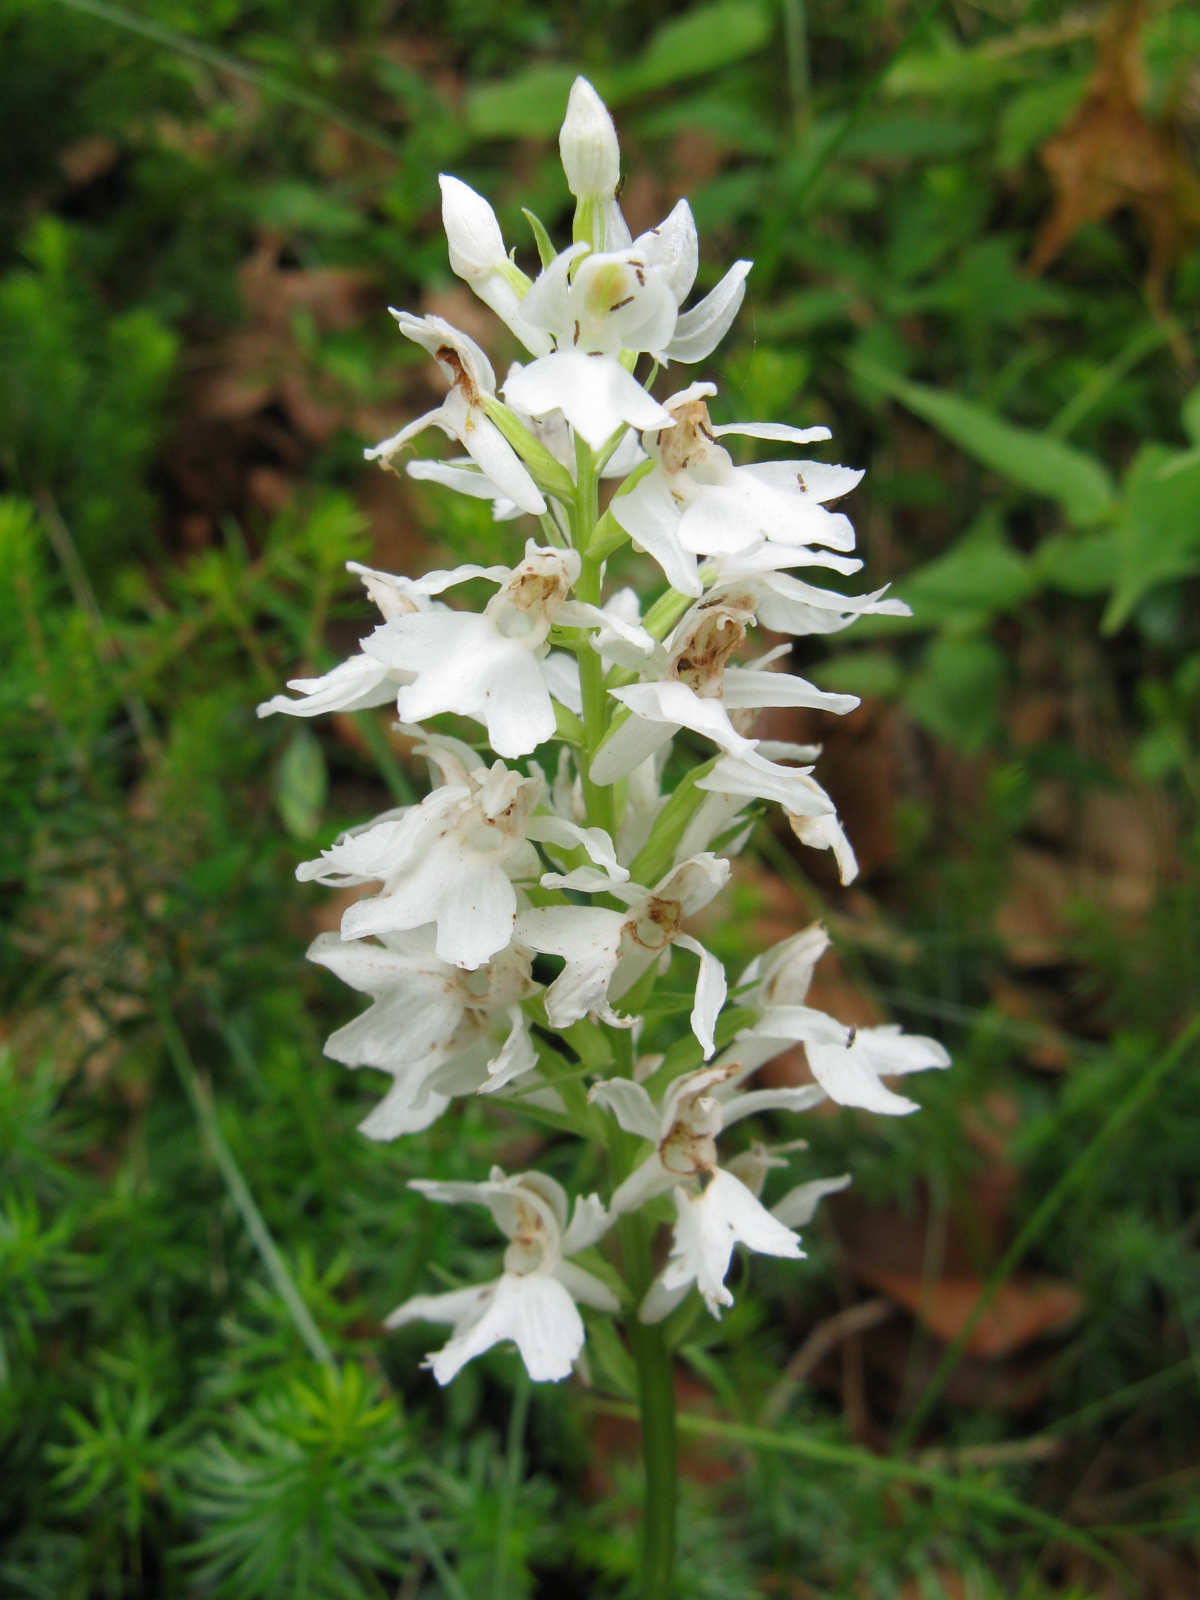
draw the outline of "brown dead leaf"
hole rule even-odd
[[[1009,1356],[1046,1335],[1062,1331],[1079,1315],[1084,1301],[1077,1291],[1066,1283],[1021,1276],[1004,1283],[967,1342],[966,1353],[986,1359],[997,1359]],[[864,1281],[902,1306],[942,1343],[949,1344],[961,1330],[983,1291],[985,1281],[979,1277],[943,1278],[927,1286],[919,1276],[859,1267],[856,1263],[856,1273]]]
[[[995,915],[995,930],[1010,960],[1020,966],[1055,966],[1064,959],[1064,945],[1067,934],[1066,910],[1072,893],[1070,874],[1062,859],[1054,852],[1022,846],[1015,851],[1010,866],[1008,890]]]
[[[119,159],[120,152],[115,140],[100,134],[91,134],[64,148],[59,154],[59,166],[70,183],[81,186],[86,185],[112,168]]]
[[[1166,274],[1200,229],[1200,181],[1169,127],[1149,121],[1143,110],[1146,88],[1140,48],[1147,8],[1136,3],[1118,5],[1100,42],[1099,60],[1082,105],[1063,129],[1044,144],[1040,156],[1055,188],[1055,205],[1037,237],[1026,268],[1032,273],[1042,272],[1085,225],[1104,220],[1120,209],[1134,211],[1148,248],[1147,292],[1155,307],[1164,307]]]

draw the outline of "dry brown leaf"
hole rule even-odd
[[[1043,1336],[1061,1331],[1077,1318],[1084,1304],[1077,1290],[1065,1283],[1027,1277],[1012,1279],[1001,1288],[969,1338],[966,1353],[986,1359],[997,1359],[1012,1355]],[[935,1337],[947,1345],[958,1335],[984,1289],[982,1277],[944,1278],[927,1285],[920,1276],[864,1268],[855,1263],[857,1276],[910,1312]]]
[[[1200,228],[1200,181],[1168,126],[1149,122],[1143,110],[1145,84],[1140,45],[1147,12],[1141,4],[1118,5],[1100,42],[1099,60],[1083,103],[1068,123],[1041,148],[1041,158],[1055,189],[1055,207],[1042,226],[1027,265],[1031,274],[1044,271],[1083,226],[1104,220],[1120,209],[1132,209],[1140,225],[1148,248],[1147,292],[1155,306],[1164,307],[1166,274]]]

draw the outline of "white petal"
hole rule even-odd
[[[741,1005],[778,1004],[785,1005],[802,1005],[808,993],[816,964],[829,948],[830,939],[821,923],[814,923],[753,960],[741,973],[734,1002]]]
[[[804,1255],[797,1236],[774,1218],[736,1177],[719,1169],[700,1196],[693,1198],[680,1188],[675,1191],[678,1217],[670,1258],[661,1278],[667,1291],[694,1280],[714,1317],[719,1315],[718,1306],[734,1303],[724,1283],[735,1243],[740,1242],[759,1253],[796,1259]]]
[[[863,470],[840,465],[807,460],[755,463],[743,469],[750,476],[782,493],[795,497],[799,488],[802,502],[823,504],[844,497],[860,483],[865,474]],[[767,433],[756,432],[754,437],[785,438],[806,443],[811,437],[828,437],[828,430],[785,430],[782,425],[759,424],[758,428],[780,429],[784,431]]]
[[[639,669],[662,647],[636,620],[627,620],[612,609],[612,602],[604,609],[585,602],[567,601],[560,607],[555,619],[557,626],[595,630],[592,647],[605,658],[623,667]],[[624,589],[623,594],[631,595],[632,591]],[[633,602],[636,609],[637,600],[634,594]]]
[[[402,1136],[424,1131],[440,1117],[450,1103],[448,1098],[430,1090],[423,1084],[414,1085],[399,1079],[384,1098],[358,1126],[358,1131],[374,1141],[387,1142]]]
[[[681,726],[710,739],[725,751],[749,758],[754,754],[753,742],[735,731],[720,700],[700,698],[688,685],[681,682],[656,682],[632,685],[610,691],[613,697],[629,707],[636,717],[669,725],[674,733]]]
[[[295,700],[283,695],[277,695],[256,707],[260,718],[276,712],[307,717],[327,712],[360,710],[382,705],[392,700],[402,677],[395,676],[385,666],[362,655],[356,655],[343,662],[320,678],[289,680],[289,687],[299,690],[306,698]]]
[[[394,435],[374,446],[364,450],[364,459],[369,460],[378,460],[387,465],[405,444],[431,426],[437,426],[450,437],[455,437],[455,431],[448,419],[446,408],[444,404],[408,422]]]
[[[850,1173],[833,1178],[811,1180],[792,1189],[771,1209],[771,1214],[786,1226],[792,1228],[802,1227],[810,1221],[822,1199],[828,1195],[844,1191],[852,1181]]]
[[[568,651],[552,651],[541,662],[542,673],[552,698],[580,717],[583,710],[578,664],[576,658]]]
[[[512,447],[482,410],[472,407],[459,435],[461,442],[485,475],[494,483],[501,494],[523,510],[539,516],[546,511],[546,502],[530,474]]]
[[[589,1090],[588,1099],[590,1103],[599,1104],[610,1110],[623,1130],[654,1142],[658,1142],[660,1116],[644,1087],[629,1079],[620,1078],[598,1082]]]
[[[558,1029],[606,1007],[608,986],[616,969],[624,917],[622,913],[600,908],[571,906],[534,908],[521,913],[517,921],[518,942],[540,951],[565,957],[566,967],[544,993],[546,1012],[552,1026]]]
[[[736,1094],[723,1106],[723,1125],[728,1127],[749,1116],[769,1111],[780,1110],[794,1112],[804,1112],[825,1101],[827,1096],[819,1086],[807,1084],[788,1088],[758,1090]]]
[[[475,1324],[455,1336],[429,1361],[435,1378],[440,1385],[448,1384],[465,1363],[502,1341],[513,1340],[533,1381],[560,1381],[568,1376],[584,1342],[584,1329],[579,1313],[567,1289],[546,1273],[536,1272],[520,1276],[506,1272],[495,1286],[494,1295]]]
[[[529,839],[556,845],[561,849],[582,847],[593,862],[601,868],[608,879],[624,883],[629,877],[629,871],[617,861],[614,845],[608,833],[599,827],[586,828],[572,821],[551,814],[539,813],[529,819],[526,830]]]
[[[604,356],[589,356],[573,350],[561,350],[535,361],[509,378],[504,389],[507,401],[536,418],[560,409],[575,429],[595,450],[599,448],[623,422],[642,430],[672,426],[675,421],[615,359]]]
[[[611,1199],[610,1208],[614,1216],[636,1211],[651,1200],[671,1190],[677,1184],[677,1177],[666,1169],[656,1148],[633,1171],[617,1188]]]
[[[655,897],[679,902],[683,915],[689,915],[703,908],[717,895],[729,880],[731,873],[730,863],[725,859],[704,851],[697,856],[675,865],[652,890]]]
[[[661,224],[638,237],[632,246],[646,266],[665,267],[669,285],[677,305],[682,305],[694,284],[699,260],[696,224],[687,199],[681,199]]]
[[[516,910],[516,894],[502,867],[490,866],[479,856],[465,856],[452,845],[429,851],[390,892],[349,907],[342,917],[342,937],[355,938],[437,922],[437,954],[444,960],[470,970],[482,965],[510,942]]]
[[[570,1261],[561,1261],[553,1270],[552,1276],[563,1285],[574,1300],[598,1310],[612,1314],[619,1312],[622,1303],[611,1289],[592,1273]]]
[[[852,847],[836,816],[832,815],[815,816],[789,815],[789,823],[796,837],[805,845],[819,849],[832,849],[838,866],[840,882],[845,886],[853,882],[858,874],[858,864]]]
[[[805,1043],[805,1052],[813,1075],[833,1100],[843,1105],[852,1106],[887,1115],[906,1115],[919,1109],[917,1103],[893,1093],[882,1084],[872,1067],[850,1047]]]
[[[471,498],[496,500],[501,497],[501,492],[495,484],[474,466],[466,467],[434,459],[414,458],[406,464],[406,474],[417,481],[433,481]]]
[[[688,935],[676,935],[675,943],[699,957],[700,967],[695,992],[695,1000],[690,1019],[692,1030],[703,1049],[705,1060],[709,1060],[715,1051],[714,1032],[716,1021],[727,995],[727,986],[723,964],[696,940]]]
[[[416,975],[410,974],[408,981],[375,1000],[368,1010],[333,1033],[327,1040],[323,1052],[330,1059],[349,1066],[364,1065],[389,1070],[402,1063],[421,1059],[431,1050],[448,1044],[462,1019],[465,1007],[461,998],[442,980],[414,981]]]
[[[561,335],[566,327],[568,316],[568,298],[571,268],[588,250],[586,243],[578,242],[562,252],[547,266],[543,269],[527,294],[523,303],[524,314],[536,327],[556,336]],[[516,373],[511,369],[505,387],[506,398],[524,410],[529,411],[511,392],[511,385]]]
[[[589,776],[598,785],[609,785],[627,776],[645,763],[670,741],[681,725],[665,720],[649,720],[633,714],[615,723],[590,763]]]
[[[686,1297],[691,1287],[690,1281],[682,1283],[672,1290],[664,1289],[661,1273],[652,1283],[643,1300],[638,1313],[639,1321],[648,1324],[656,1324],[662,1322]]]
[[[822,789],[803,769],[789,768],[767,761],[755,752],[745,755],[722,755],[709,773],[697,781],[697,786],[707,791],[775,801],[784,806],[790,815],[822,816],[833,812],[832,802]]]
[[[861,703],[858,696],[826,692],[794,674],[728,667],[724,671],[722,701],[727,708],[807,707],[842,714],[852,711]]]
[[[384,579],[399,592],[400,596],[412,599],[412,604],[392,614],[399,616],[418,610],[429,610],[428,605],[421,603],[429,597],[442,594],[449,588],[479,578],[499,584],[511,576],[511,568],[496,564],[485,566],[472,563],[463,564],[453,569],[433,569],[417,578],[380,573],[357,562],[347,562],[347,570],[359,575],[365,580]]]
[[[392,309],[391,313],[395,318],[401,333],[424,349],[437,360],[448,380],[453,382],[457,375],[453,364],[447,362],[441,352],[449,348],[457,358],[457,362],[476,388],[490,394],[495,394],[495,374],[487,355],[478,344],[442,317],[434,315],[420,316]]]
[[[459,1327],[477,1320],[494,1294],[496,1286],[495,1282],[458,1289],[437,1295],[418,1295],[410,1298],[385,1318],[384,1326],[390,1329],[400,1328],[416,1321],[426,1321]]]
[[[570,1256],[593,1245],[608,1231],[612,1224],[612,1217],[597,1195],[593,1194],[576,1198],[570,1222],[562,1234],[561,1247],[564,1255]]]
[[[619,495],[611,502],[610,512],[619,525],[660,565],[672,588],[682,594],[699,597],[704,591],[699,579],[695,554],[685,551],[679,539],[680,512],[661,472],[651,472],[626,495]]]
[[[488,1079],[481,1085],[480,1092],[492,1093],[537,1067],[537,1058],[525,1020],[519,1008],[515,1006],[510,1009],[511,1030],[500,1052],[487,1063]]]
[[[746,277],[752,266],[752,262],[741,260],[733,265],[715,288],[694,307],[679,317],[675,334],[666,351],[670,359],[686,363],[693,363],[708,357],[730,328],[744,297]]]
[[[505,758],[528,754],[554,734],[556,724],[549,693],[539,664],[523,640],[501,636],[489,616],[443,610],[394,618],[363,642],[365,651],[374,658],[414,674],[414,682],[399,691],[398,711],[405,722],[420,722],[444,712],[455,712],[485,723],[492,748]]]
[[[932,1068],[945,1069],[951,1065],[951,1058],[940,1042],[929,1037],[905,1034],[895,1023],[857,1030],[856,1043],[867,1052],[877,1071],[885,1075],[903,1075]]]
[[[804,429],[777,422],[754,422],[750,423],[733,423],[713,426],[712,433],[718,438],[728,435],[737,435],[765,440],[794,443],[807,443],[831,439],[833,433],[825,426],[816,426]]]
[[[453,271],[468,282],[494,270],[497,263],[507,258],[499,223],[491,205],[468,185],[453,176],[443,174],[438,177],[442,196],[442,219],[447,238],[450,262]]]

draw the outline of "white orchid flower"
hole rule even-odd
[[[625,902],[626,911],[575,905],[537,907],[519,913],[515,934],[519,942],[543,953],[563,956],[567,965],[545,992],[546,1013],[553,1027],[563,1028],[593,1012],[617,1027],[631,1025],[612,1006],[652,964],[676,944],[696,955],[701,962],[690,1023],[707,1056],[713,1054],[713,1029],[727,991],[722,964],[696,940],[682,931],[682,919],[710,902],[729,879],[729,862],[705,853],[674,868],[652,890],[635,883],[616,883],[595,869],[583,868],[567,875],[545,874],[542,885],[611,895]]]
[[[646,663],[640,684],[610,691],[632,714],[616,721],[589,768],[595,781],[609,783],[626,775],[685,727],[709,737],[728,753],[750,755],[750,745],[743,732],[757,710],[773,707],[805,707],[845,714],[860,703],[857,697],[824,691],[795,675],[764,670],[790,647],[784,645],[748,667],[729,666],[729,658],[745,641],[748,624],[755,620],[750,596],[731,593],[702,598],[681,620],[663,651]]]
[[[859,872],[853,849],[838,820],[833,801],[811,774],[811,765],[789,766],[782,763],[790,757],[808,763],[815,757],[812,748],[776,742],[747,740],[748,750],[730,750],[719,757],[711,770],[697,781],[697,788],[732,799],[772,801],[783,807],[795,836],[810,847],[833,850],[843,886],[853,882]]]
[[[713,1316],[719,1316],[719,1306],[734,1303],[724,1283],[734,1244],[740,1242],[761,1253],[797,1258],[803,1255],[797,1235],[768,1212],[734,1170],[719,1165],[715,1140],[728,1127],[747,1116],[770,1110],[805,1111],[824,1097],[810,1087],[740,1092],[737,1087],[748,1073],[742,1062],[732,1060],[682,1075],[669,1085],[658,1108],[643,1085],[624,1078],[593,1085],[588,1098],[609,1108],[623,1129],[653,1142],[652,1152],[615,1191],[610,1205],[615,1216],[638,1209],[659,1195],[675,1189],[678,1219],[670,1259],[649,1292],[639,1314],[644,1322],[661,1320],[695,1281]]]
[[[849,1027],[806,1005],[767,1005],[757,1022],[739,1034],[737,1039],[774,1044],[776,1053],[802,1042],[815,1082],[837,1103],[891,1115],[904,1115],[920,1109],[916,1103],[888,1089],[880,1079],[950,1066],[950,1056],[939,1042],[929,1037],[904,1034],[898,1025],[888,1024],[871,1027]]]
[[[773,631],[798,636],[823,635],[842,631],[864,615],[911,616],[911,610],[904,601],[887,596],[885,587],[855,596],[820,588],[779,569],[779,563],[772,559],[769,568],[764,562],[739,557],[713,562],[709,595],[715,598],[735,593],[752,605],[760,625]]]
[[[447,238],[451,268],[506,325],[535,357],[549,352],[552,347],[550,336],[530,323],[521,309],[531,280],[509,259],[495,212],[484,198],[456,177],[444,174],[438,176],[442,195],[442,219]]]
[[[496,760],[491,769],[462,770],[415,805],[337,841],[320,858],[297,867],[298,879],[340,886],[382,881],[382,892],[348,907],[341,922],[342,937],[352,939],[414,929],[428,923],[437,924],[436,953],[442,960],[467,969],[478,968],[511,942],[517,906],[514,881],[537,881],[542,865],[527,838],[527,822],[543,788],[541,777],[527,778]]]
[[[539,988],[531,979],[529,954],[512,946],[498,953],[484,966],[468,973],[436,956],[434,927],[425,926],[409,932],[383,934],[379,943],[344,940],[332,932],[319,935],[308,950],[308,959],[325,966],[352,987],[373,997],[369,1009],[332,1034],[324,1046],[327,1057],[350,1067],[369,1066],[391,1074],[393,1088],[360,1127],[369,1138],[390,1139],[428,1127],[447,1106],[450,1096],[436,1091],[432,1080],[456,1081],[476,1069],[481,1070],[476,1087],[496,1090],[537,1065],[521,1003]]]
[[[426,1360],[440,1386],[449,1383],[467,1362],[502,1342],[514,1342],[532,1381],[560,1381],[568,1376],[583,1347],[585,1332],[576,1302],[610,1313],[620,1310],[619,1301],[604,1282],[568,1258],[596,1243],[612,1222],[596,1194],[577,1200],[569,1225],[566,1195],[554,1179],[536,1171],[508,1177],[496,1166],[485,1183],[453,1183],[412,1180],[410,1186],[436,1202],[486,1205],[507,1240],[503,1276],[489,1283],[436,1295],[415,1295],[390,1314],[384,1324],[392,1330],[420,1320],[448,1324],[455,1330],[449,1342]]]
[[[699,594],[695,557],[749,553],[769,540],[802,554],[817,545],[845,553],[854,549],[854,530],[846,516],[826,510],[824,503],[848,493],[861,479],[862,472],[808,461],[774,462],[738,467],[718,440],[729,433],[798,444],[831,437],[827,427],[799,429],[780,424],[760,423],[712,425],[705,401],[717,392],[711,383],[697,383],[664,402],[676,425],[656,435],[644,434],[643,444],[656,465],[629,493],[614,500],[611,514],[636,542],[659,562],[672,584],[682,593]]]
[[[389,668],[362,654],[354,655],[321,677],[289,679],[287,686],[303,696],[298,701],[279,694],[256,707],[260,718],[279,712],[303,718],[331,712],[348,712],[380,706],[394,699],[400,687],[413,681],[411,674]],[[424,579],[414,580],[370,569],[355,562],[347,562],[347,569],[360,575],[370,598],[374,601],[385,619],[431,609],[430,594],[440,592],[437,581],[443,574],[430,574]]]
[[[581,568],[578,553],[540,547],[529,541],[524,561],[514,569],[465,567],[450,575],[447,585],[481,575],[501,585],[482,613],[445,610],[415,613],[390,619],[362,642],[364,654],[388,670],[406,673],[411,680],[398,690],[397,705],[402,720],[416,722],[444,712],[454,712],[484,722],[492,748],[506,758],[525,755],[553,736],[556,724],[550,693],[540,663],[547,653],[550,628]]]
[[[495,375],[487,356],[475,343],[440,316],[419,317],[392,310],[402,333],[432,354],[451,386],[442,405],[412,421],[390,438],[363,453],[388,467],[405,444],[432,425],[458,441],[500,494],[522,510],[539,516],[546,511],[546,501],[520,458],[486,414],[482,399],[496,395]]]

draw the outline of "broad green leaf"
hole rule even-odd
[[[968,754],[978,751],[999,732],[999,699],[1005,676],[1004,656],[997,645],[988,638],[949,635],[936,639],[926,651],[923,662],[905,692],[905,701],[913,717],[930,732]]]
[[[893,698],[900,690],[903,678],[899,664],[892,655],[872,650],[857,650],[836,655],[818,665],[809,675],[821,687],[838,692],[883,699]]]
[[[883,83],[884,93],[892,97],[988,94],[1001,85],[1027,78],[1032,70],[1028,62],[1015,55],[998,55],[986,46],[964,49],[948,31],[939,30],[934,47],[919,53],[915,50],[901,54],[889,69]]]
[[[878,387],[943,433],[969,455],[1021,487],[1058,501],[1069,521],[1079,526],[1090,526],[1103,519],[1113,507],[1114,489],[1106,468],[1097,459],[1049,435],[1012,424],[982,406],[954,394],[908,380],[860,355],[854,358],[854,369],[863,380]]]
[[[842,145],[840,155],[882,161],[931,160],[957,155],[981,142],[984,137],[984,126],[954,116],[905,114],[892,113],[865,120],[848,134]]]
[[[310,838],[316,832],[328,794],[328,773],[324,755],[318,740],[308,728],[301,726],[291,737],[279,766],[276,793],[278,811],[289,833],[296,838]]]
[[[1115,531],[1120,551],[1117,585],[1104,618],[1104,630],[1111,633],[1123,625],[1142,598],[1158,583],[1200,572],[1200,449],[1179,453],[1157,443],[1143,445],[1126,475],[1124,512]]]
[[[1032,564],[1044,582],[1065,593],[1078,596],[1106,593],[1116,585],[1120,558],[1120,545],[1116,535],[1111,529],[1101,532],[1078,535],[1067,532],[1056,534],[1040,543],[1032,559]]]
[[[916,626],[967,626],[1017,607],[1040,587],[1037,574],[1029,560],[1011,547],[1000,529],[990,526],[966,536],[942,556],[904,577],[896,586],[897,594],[911,605]]]
[[[1185,400],[1181,409],[1181,419],[1184,430],[1193,445],[1200,447],[1200,386],[1196,386],[1190,393]]]
[[[772,21],[766,9],[754,0],[720,0],[714,4],[702,6],[661,26],[651,38],[641,57],[628,68],[609,77],[608,90],[612,103],[618,103],[634,95],[697,76],[753,53],[765,45],[772,31]]]
[[[1047,82],[1037,84],[1014,96],[1005,107],[999,122],[995,161],[997,171],[1008,172],[1018,167],[1073,114],[1083,98],[1090,76],[1086,71],[1053,78]]]
[[[556,64],[534,67],[510,79],[482,86],[471,91],[467,99],[467,120],[471,131],[479,137],[550,137],[558,131],[564,116],[570,88],[576,74],[571,67]]]
[[[770,36],[771,22],[767,11],[753,0],[719,0],[663,25],[651,38],[641,56],[629,66],[614,72],[591,73],[596,89],[612,107],[639,94],[707,73],[761,49]],[[550,137],[558,132],[577,69],[560,63],[532,67],[512,78],[473,89],[467,97],[467,118],[471,131],[479,137]]]

